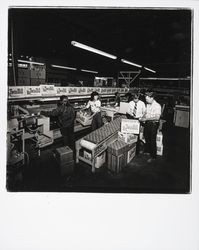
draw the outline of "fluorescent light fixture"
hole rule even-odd
[[[69,67],[58,65],[52,65],[54,64],[50,65],[55,68],[58,68],[72,70],[78,70],[75,68]]]
[[[18,62],[26,63],[40,65],[44,65],[44,63],[34,62],[35,61],[22,60],[18,60]]]
[[[71,44],[76,47],[92,52],[112,59],[117,59],[117,57],[115,56],[100,50],[94,48],[81,43],[75,41],[71,41]]]
[[[99,73],[96,71],[89,70],[81,69],[82,72],[85,72],[97,74]]]
[[[127,64],[135,66],[141,68],[142,66],[138,64],[134,63],[124,59],[121,59],[122,62]]]
[[[144,69],[153,73],[155,73],[157,72],[149,68],[145,67],[144,68]]]

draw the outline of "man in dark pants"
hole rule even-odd
[[[73,151],[74,152],[75,151],[74,140],[74,125],[75,115],[75,111],[71,104],[69,102],[68,97],[63,95],[63,96],[60,97],[60,102],[57,108],[51,111],[41,111],[40,113],[46,116],[48,116],[57,117],[61,133],[63,137],[64,144],[65,146],[69,146]]]
[[[146,109],[145,103],[143,101],[139,100],[139,96],[140,96],[138,92],[134,92],[132,95],[132,99],[129,103],[129,106],[126,115],[128,119],[132,119],[139,120],[142,118],[145,113]],[[138,134],[138,140],[136,146],[136,155],[139,155],[140,147],[140,138]]]
[[[156,159],[157,148],[156,143],[157,132],[159,125],[159,121],[161,114],[161,108],[160,104],[155,101],[154,97],[155,95],[153,91],[152,90],[147,92],[146,91],[145,97],[147,105],[146,106],[146,111],[144,117],[139,120],[145,122],[144,129],[144,135],[146,143],[145,146],[145,152],[149,154],[151,158],[149,159],[148,160],[149,163]]]

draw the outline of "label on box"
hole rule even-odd
[[[107,93],[107,88],[101,88],[101,94],[103,94]]]
[[[70,95],[74,95],[78,93],[78,88],[76,87],[68,87],[68,94]]]
[[[129,134],[120,132],[118,132],[118,140],[124,141],[126,143],[131,144],[137,142],[137,136],[133,134]]]
[[[95,87],[95,91],[99,93],[101,93],[101,88],[99,88]]]
[[[121,125],[121,131],[122,133],[126,133],[139,134],[140,124],[141,123],[137,120],[123,119],[122,118]]]
[[[91,160],[92,156],[92,154],[85,150],[84,151],[84,158],[88,160]]]
[[[163,136],[161,132],[160,131],[157,135],[156,139],[156,143],[159,145],[162,145],[163,140]]]
[[[30,86],[26,87],[26,94],[28,97],[35,96],[41,96],[41,90],[40,86],[31,86],[29,87]]]
[[[136,147],[134,147],[128,151],[127,156],[127,163],[128,163],[135,157],[136,151]]]
[[[55,87],[56,91],[56,95],[60,96],[63,95],[67,95],[68,94],[68,90],[67,87]]]
[[[112,88],[107,88],[107,92],[108,94],[112,93]]]
[[[87,94],[90,94],[96,89],[88,87],[87,90]]]
[[[84,87],[79,87],[78,90],[78,94],[86,94],[87,92],[86,93],[86,88]]]
[[[54,85],[40,85],[41,89],[41,94],[45,96],[54,95],[56,95],[56,90]]]
[[[13,97],[14,98],[19,97],[17,98],[24,97],[25,95],[25,87],[15,86],[11,86],[13,87],[9,87],[9,91],[8,93],[9,97]]]

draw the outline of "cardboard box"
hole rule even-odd
[[[89,115],[85,115],[85,113],[80,113],[79,111],[76,118],[76,122],[77,121],[83,125],[83,126],[87,126],[91,125],[92,121],[92,117]]]
[[[128,144],[131,144],[137,142],[138,138],[138,136],[134,134],[133,134],[118,132],[118,140],[120,140]]]
[[[121,124],[121,131],[122,133],[126,133],[139,134],[140,130],[140,122],[138,120],[128,119],[122,119]]]
[[[126,114],[128,110],[129,104],[129,103],[124,102],[120,102],[120,106],[119,113],[124,114]]]
[[[117,140],[108,146],[108,169],[112,171],[112,172],[119,173],[122,169],[124,167],[135,157],[136,147],[136,143],[131,144],[126,144],[125,142]]]
[[[74,160],[71,161],[64,164],[60,165],[60,172],[62,176],[71,175],[73,173],[74,169]]]
[[[142,132],[141,131],[139,136],[140,138],[139,139],[145,143],[144,133]]]
[[[30,83],[31,86],[35,86],[44,85],[45,83],[45,79],[35,78],[31,78]]]
[[[68,88],[66,87],[55,87],[56,92],[56,96],[58,96],[67,95],[68,93]]]
[[[105,151],[103,152],[97,157],[96,156],[95,163],[95,168],[100,168],[104,163],[105,165],[106,157],[106,152]]]
[[[19,77],[18,80],[18,85],[21,86],[30,86],[31,82],[30,84],[30,78],[23,78]]]
[[[38,78],[45,79],[46,77],[46,70],[44,66],[37,66],[35,65],[31,67],[30,76],[32,78]]]
[[[112,92],[112,88],[107,88],[107,94],[111,94]]]
[[[157,132],[156,143],[159,147],[160,146],[163,144],[163,136],[162,132],[159,132],[158,134]]]
[[[136,146],[135,146],[127,152],[127,164],[131,161],[132,161],[136,154]]]
[[[101,94],[106,94],[107,92],[107,88],[101,88]]]
[[[68,95],[74,95],[78,94],[78,88],[76,87],[68,87]]]
[[[107,165],[108,169],[112,172],[117,173],[121,172],[121,171],[124,166],[125,165],[126,165],[125,155],[123,154],[122,154],[118,156],[116,156],[112,154],[109,151],[108,153],[108,161]]]
[[[118,92],[117,89],[118,88],[112,88],[112,93],[114,93]]]
[[[8,90],[8,96],[11,98],[18,98],[25,97],[26,95],[25,91],[25,87],[23,86],[10,86]]]
[[[87,87],[86,92],[87,94],[91,94],[94,90],[95,92],[95,88],[91,87]]]
[[[87,93],[87,89],[84,87],[79,87],[78,90],[78,94],[79,94],[83,95]]]
[[[92,153],[85,150],[84,149],[83,157],[86,159],[91,161],[92,155]]]
[[[159,146],[157,146],[157,155],[162,156],[163,154],[163,145]]]
[[[25,86],[26,96],[28,97],[30,97],[35,96],[33,97],[37,96],[41,96],[41,90],[40,86],[27,86],[26,88]]]
[[[68,146],[64,146],[64,147],[57,148],[55,151],[55,158],[59,165],[63,165],[73,161],[73,152]]]
[[[54,85],[40,85],[41,89],[41,94],[44,96],[55,96],[56,95],[56,91]]]
[[[30,69],[28,69],[18,68],[18,77],[21,78],[30,78]]]
[[[174,117],[175,126],[186,128],[190,127],[189,126],[189,106],[188,108],[184,108],[188,106],[181,107],[177,106],[179,107],[176,107]]]

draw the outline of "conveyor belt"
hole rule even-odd
[[[118,131],[120,131],[121,121],[122,118],[125,118],[121,116],[107,124],[96,130],[92,132],[86,136],[85,135],[84,139],[93,143],[98,144],[102,142],[107,138],[114,133]]]

